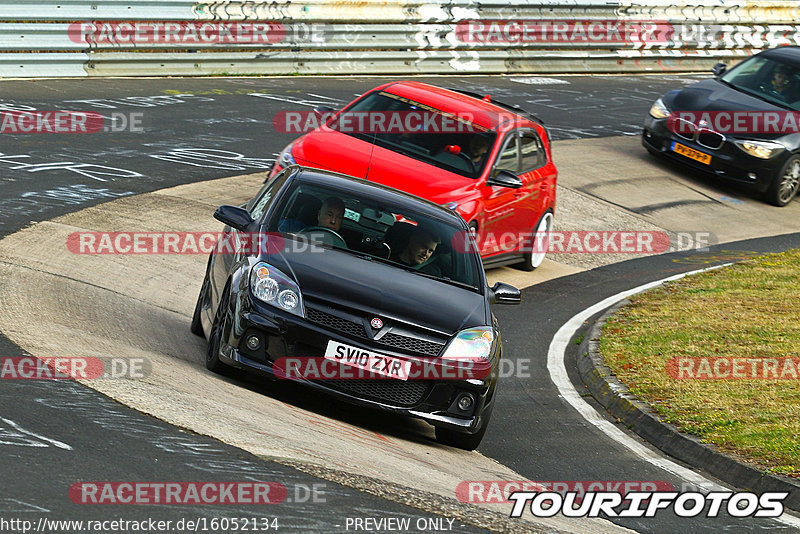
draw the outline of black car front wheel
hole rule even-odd
[[[765,199],[772,204],[781,207],[786,206],[796,195],[800,186],[800,155],[795,155],[789,158],[768,189],[765,193]]]
[[[237,374],[236,370],[222,362],[219,357],[224,329],[225,322],[230,300],[230,290],[228,285],[223,292],[211,326],[206,357],[206,365],[207,369],[213,372],[227,376],[233,376]]]
[[[481,442],[486,432],[493,408],[494,402],[482,413],[482,425],[479,431],[474,434],[469,434],[441,427],[435,427],[435,436],[437,441],[441,444],[471,451],[476,449]]]

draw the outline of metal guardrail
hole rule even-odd
[[[181,48],[189,50],[238,49],[295,49],[302,47],[311,50],[354,50],[358,49],[383,50],[432,50],[451,49],[456,50],[554,48],[554,42],[521,40],[506,43],[465,41],[469,28],[450,24],[319,24],[297,23],[273,25],[278,29],[265,29],[265,34],[271,34],[273,42],[238,42],[227,45],[199,38],[193,41],[177,40],[178,35],[185,32],[176,31],[173,39],[162,42],[151,42],[144,46],[131,37],[133,30],[115,36],[113,30],[105,34],[112,39],[102,39],[94,42],[83,40],[79,23],[68,24],[60,23],[0,23],[0,51],[34,50],[49,51],[78,51],[89,52],[104,51],[159,50]],[[727,48],[734,49],[772,47],[788,44],[800,45],[800,25],[759,25],[755,26],[721,25],[714,28],[716,37],[701,33],[699,29],[709,27],[696,24],[672,25],[667,26],[672,33],[668,37],[659,35],[657,40],[640,39],[635,36],[628,40],[604,41],[601,46],[596,42],[589,40],[555,43],[556,47],[574,49],[601,48],[607,50],[636,49],[680,49]],[[103,23],[93,23],[96,33],[103,35]],[[212,23],[194,23],[201,33],[204,26]],[[235,23],[223,23],[233,27]]]
[[[279,52],[254,54],[250,53],[198,53],[191,56],[174,54],[148,54],[146,58],[125,53],[99,53],[92,55],[87,67],[93,76],[109,76],[164,75],[193,76],[255,74],[276,75],[292,72],[300,74],[373,74],[377,72],[392,72],[400,74],[475,73],[492,74],[517,73],[614,72],[630,73],[706,71],[721,58],[740,59],[746,56],[744,51],[720,50],[708,55],[689,56],[643,51],[633,51],[624,57],[612,52],[584,51],[531,52],[515,51],[460,52],[448,51],[414,52],[383,51],[379,52]]]
[[[795,0],[577,0],[438,0],[340,1],[326,0],[284,1],[90,0],[66,0],[56,3],[30,0],[0,1],[0,77],[256,74],[411,73],[617,72],[704,70],[719,60],[738,59],[760,49],[789,44],[800,45],[800,4]]]

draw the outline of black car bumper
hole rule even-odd
[[[759,193],[763,193],[770,185],[782,168],[786,160],[791,154],[787,151],[767,160],[750,156],[734,145],[731,139],[726,140],[720,149],[714,150],[687,139],[678,136],[668,129],[665,119],[658,119],[648,116],[645,121],[642,137],[642,143],[645,148],[698,170],[732,182],[742,184]],[[674,143],[678,143],[712,157],[709,164],[697,161],[674,151]]]
[[[405,381],[394,379],[348,379],[322,380],[294,377],[290,380],[353,404],[422,419],[433,425],[469,433],[478,432],[484,423],[481,416],[492,401],[498,372],[496,364],[498,357],[488,376],[481,379],[409,379]],[[280,366],[275,364],[282,358],[322,358],[328,342],[332,340],[397,358],[418,361],[422,358],[369,344],[367,340],[341,334],[343,329],[333,330],[299,317],[256,302],[244,291],[234,298],[233,322],[223,332],[220,359],[229,365],[248,371],[254,371],[275,379],[283,378]],[[457,405],[458,398],[465,393],[471,394],[474,400],[472,408],[464,412]],[[257,349],[252,350],[245,341],[252,336],[257,336],[261,341]]]

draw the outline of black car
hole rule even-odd
[[[800,47],[787,46],[765,51],[748,58],[729,70],[721,62],[713,67],[715,78],[699,82],[680,90],[670,91],[654,103],[645,122],[642,138],[643,145],[652,153],[667,156],[722,178],[744,184],[763,195],[765,200],[777,206],[786,206],[796,195],[800,181],[800,137],[796,112],[800,110]]]
[[[206,366],[214,372],[226,372],[234,368],[286,379],[359,405],[418,417],[434,425],[438,442],[470,450],[478,446],[486,430],[494,402],[502,344],[490,303],[520,303],[520,291],[503,283],[488,288],[480,257],[465,221],[453,211],[400,191],[332,172],[291,166],[274,176],[244,208],[221,206],[213,216],[227,225],[209,261],[192,322],[192,332],[209,338]],[[226,248],[232,241],[240,246]]]

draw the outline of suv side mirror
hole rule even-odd
[[[214,218],[233,228],[241,231],[245,231],[253,221],[248,211],[242,208],[226,205],[218,207],[214,214]]]
[[[490,177],[487,181],[487,185],[505,187],[515,189],[522,187],[523,183],[519,177],[507,170],[498,170],[495,175]]]
[[[521,300],[521,294],[520,290],[508,284],[497,282],[490,290],[490,303],[503,304],[520,304]]]
[[[726,64],[719,62],[721,63],[717,63],[711,68],[712,73],[716,76],[720,76],[725,72],[727,68]]]

